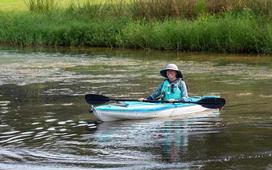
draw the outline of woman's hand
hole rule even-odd
[[[143,98],[139,98],[138,101],[142,102],[147,99]]]
[[[177,100],[173,99],[166,100],[170,103],[173,103]]]

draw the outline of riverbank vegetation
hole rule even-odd
[[[25,0],[21,10],[14,11],[10,10],[0,10],[0,43],[23,47],[28,46],[62,46],[69,47],[73,46],[96,47],[137,48],[167,50],[192,51],[200,51],[258,53],[272,53],[272,0],[158,0],[110,0],[106,1],[98,0],[84,0],[74,1],[38,0]]]

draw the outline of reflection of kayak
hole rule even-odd
[[[209,109],[209,108],[199,104],[193,103],[151,103],[147,102],[129,101],[123,101],[125,102],[118,103],[114,103],[98,106],[93,108],[93,112],[94,114],[99,120],[104,121],[128,120],[131,119],[140,119],[157,118],[164,117],[179,116],[194,113],[203,111]],[[206,97],[190,97],[190,101],[192,102],[196,102]],[[219,97],[213,96],[215,98]],[[210,99],[212,96],[209,96]]]

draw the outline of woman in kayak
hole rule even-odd
[[[167,64],[164,69],[161,70],[160,73],[162,76],[166,78],[156,89],[151,95],[146,98],[142,98],[138,99],[141,101],[146,100],[157,100],[159,99],[163,100],[167,100],[171,102],[176,101],[185,101],[188,96],[187,88],[185,83],[183,80],[183,76],[181,72],[175,64]]]

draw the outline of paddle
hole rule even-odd
[[[176,101],[172,102],[161,100],[145,100],[142,102],[160,103],[191,103],[198,104],[204,107],[211,108],[222,108],[225,104],[225,99],[221,98],[211,97],[207,97],[195,102],[193,101]],[[85,97],[86,102],[91,105],[95,105],[102,104],[106,103],[110,101],[139,101],[136,99],[126,99],[114,98],[110,98],[106,96],[97,94],[86,94]]]

